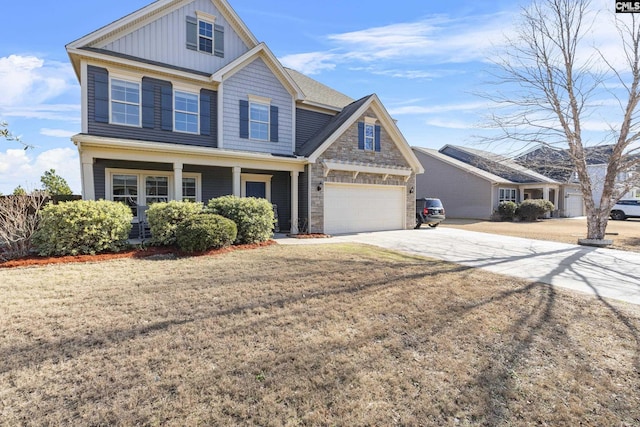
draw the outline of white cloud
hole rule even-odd
[[[62,129],[54,129],[44,128],[40,130],[40,134],[45,135],[43,136],[48,136],[60,138],[69,138],[74,135],[78,133],[79,132],[70,131]]]
[[[335,62],[338,60],[339,56],[329,52],[310,52],[312,53],[307,53],[287,55],[279,59],[284,66],[291,68],[304,74],[311,75],[319,73],[326,70],[333,70],[335,67]]]
[[[398,115],[423,114],[436,114],[456,112],[485,111],[491,104],[483,101],[478,102],[470,102],[457,104],[437,105],[431,105],[427,106],[419,105],[410,105],[392,108],[389,109],[389,113],[394,116]]]
[[[28,190],[33,190],[41,187],[40,178],[44,172],[50,169],[55,169],[57,174],[65,179],[75,194],[79,194],[81,190],[79,161],[77,151],[70,148],[57,148],[42,152],[34,157],[31,150],[15,149],[9,149],[4,152],[0,152],[0,193],[9,194],[19,185]]]

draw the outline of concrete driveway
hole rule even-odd
[[[574,245],[438,227],[434,229],[404,230],[340,235],[325,239],[305,239],[277,238],[280,244],[308,244],[353,242],[373,245],[406,253],[435,258],[511,276],[549,284],[599,296],[640,304],[640,254],[609,249],[599,249]]]

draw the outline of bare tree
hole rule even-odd
[[[0,261],[29,255],[32,247],[31,239],[38,225],[38,212],[48,199],[41,194],[36,193],[29,195],[20,195],[4,196],[0,197]]]
[[[26,150],[30,148],[33,148],[33,146],[22,141],[22,139],[18,136],[13,135],[9,129],[8,130],[8,125],[6,122],[0,121],[0,137],[2,137],[9,141],[14,141],[19,143],[23,146],[24,150]]]
[[[640,159],[635,153],[639,137],[637,109],[640,98],[640,20],[634,15],[614,16],[613,10],[594,12],[589,0],[533,0],[530,6],[522,10],[522,21],[515,36],[509,39],[497,62],[496,83],[507,88],[484,96],[498,103],[499,108],[491,117],[491,124],[502,131],[493,141],[518,143],[526,145],[563,149],[579,182],[588,218],[587,239],[603,239],[612,205],[634,185],[638,184],[636,173],[621,181],[616,178],[638,167]],[[606,53],[590,43],[587,38],[595,28],[596,18],[599,25],[609,25],[617,30],[624,64],[616,62],[619,58],[607,58]],[[597,141],[592,140],[590,132],[585,131],[585,124],[595,116],[603,113],[603,95],[613,100],[620,113],[615,125],[610,123],[606,132],[599,133]],[[597,204],[594,200],[594,182],[589,173],[589,160],[595,144],[605,144],[611,147],[605,160],[606,168],[602,181],[597,187],[602,191]],[[611,20],[602,19],[608,12]],[[609,105],[606,115],[613,109]],[[566,162],[558,167],[566,168]]]

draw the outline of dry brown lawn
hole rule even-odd
[[[585,218],[574,219],[547,219],[534,222],[498,222],[477,220],[449,219],[440,224],[443,227],[460,228],[465,230],[483,232],[543,240],[548,240],[576,244],[578,239],[586,237],[587,227]],[[640,219],[631,219],[624,221],[609,220],[605,238],[613,240],[613,244],[610,248],[622,250],[640,252]]]
[[[450,264],[359,245],[276,246],[194,258],[159,257],[0,270],[0,425],[161,425],[166,426],[227,425],[295,426],[364,425],[559,425],[630,426],[640,424],[640,308]]]

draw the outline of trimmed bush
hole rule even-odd
[[[193,252],[202,251],[214,248],[220,248],[231,245],[235,241],[237,234],[237,228],[235,223],[231,220],[215,214],[201,213],[190,217],[184,220],[177,225],[176,232],[176,237],[177,243],[180,249],[186,252]]]
[[[500,217],[500,220],[505,221],[512,221],[515,217],[518,206],[515,202],[511,201],[504,201],[499,203],[498,208],[498,213]]]
[[[132,214],[130,208],[123,203],[101,200],[97,201],[87,200],[79,200],[56,204],[49,204],[40,211],[40,223],[33,237],[33,244],[38,253],[43,256],[93,254],[108,251],[117,252],[128,245],[127,241],[131,228]]]
[[[179,223],[192,216],[201,213],[203,209],[202,203],[198,203],[177,201],[155,203],[150,205],[147,211],[147,219],[152,237],[152,243],[158,245],[172,245],[176,243],[176,229]]]
[[[209,212],[223,216],[234,221],[237,226],[237,237],[235,243],[240,244],[255,243],[269,240],[273,235],[275,220],[272,204],[267,199],[248,197],[250,198],[240,198],[233,196],[223,196],[209,201],[207,208]]]
[[[518,217],[524,221],[534,221],[539,218],[543,217],[547,212],[551,212],[555,209],[554,204],[546,200],[540,199],[529,199],[522,202],[519,206],[517,212]]]

